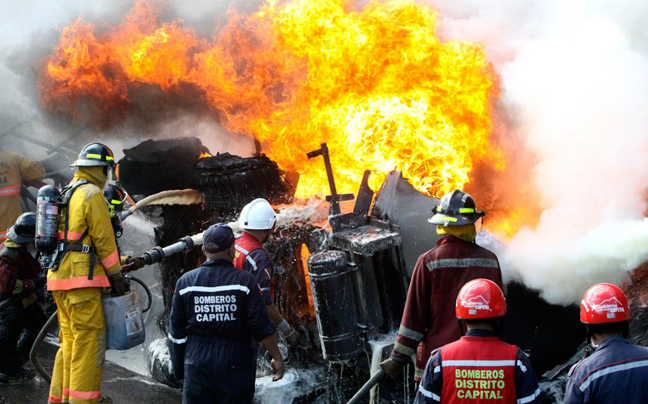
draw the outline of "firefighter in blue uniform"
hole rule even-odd
[[[235,253],[233,229],[224,224],[216,224],[209,227],[203,234],[203,252],[208,259],[202,266],[186,273],[178,280],[174,293],[170,317],[169,336],[175,376],[179,379],[184,378],[183,403],[252,403],[254,394],[256,366],[256,349],[252,339],[260,342],[273,358],[271,365],[276,375],[273,380],[282,379],[285,369],[283,360],[277,344],[276,330],[268,315],[255,277],[250,273],[236,269],[232,263]]]
[[[626,295],[617,286],[605,283],[592,286],[585,294],[581,302],[580,319],[586,326],[588,343],[596,348],[595,352],[572,367],[569,374],[564,401],[565,404],[594,404],[613,403],[636,404],[648,402],[648,348],[634,345],[626,340],[629,329],[630,312]]]

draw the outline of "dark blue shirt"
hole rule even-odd
[[[173,297],[169,328],[169,339],[172,343],[172,358],[177,378],[181,376],[183,364],[196,364],[225,359],[218,353],[234,349],[239,355],[253,357],[257,352],[251,348],[253,339],[259,341],[277,332],[269,317],[256,280],[252,274],[236,269],[231,262],[223,260],[206,261],[202,266],[182,275],[177,282]],[[214,349],[192,349],[192,344],[210,344]]]
[[[566,388],[564,403],[569,404],[583,403],[596,404],[611,403],[638,404],[648,402],[648,348],[631,344],[621,336],[616,336],[605,339],[591,356],[584,359],[572,367]]]

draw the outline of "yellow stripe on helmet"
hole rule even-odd
[[[444,221],[456,222],[457,220],[456,218],[452,217],[440,217],[439,220]]]
[[[102,159],[102,155],[96,154],[92,154],[90,153],[86,155],[86,157],[91,158],[97,159],[101,160]],[[108,161],[113,160],[113,157],[109,156],[105,156],[105,160]]]
[[[459,211],[459,213],[475,213],[475,209],[471,208],[460,208]]]

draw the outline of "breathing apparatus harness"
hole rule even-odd
[[[58,240],[58,232],[56,236],[57,243],[54,249],[51,249],[52,234],[43,234],[37,230],[36,241],[36,246],[43,254],[41,260],[43,267],[48,269],[53,272],[57,271],[67,252],[72,251],[90,254],[90,263],[88,279],[92,280],[94,275],[95,255],[94,243],[89,246],[83,244],[83,241],[88,234],[88,228],[84,231],[79,239],[73,242],[68,242],[69,222],[69,213],[67,210],[71,197],[78,187],[93,182],[83,179],[71,183],[62,190],[56,202],[50,198],[47,202],[42,198],[39,190],[39,196],[37,222],[37,229],[54,229],[58,230],[59,215],[47,215],[39,213],[47,211],[47,204],[52,205],[56,205],[56,211],[65,212],[65,218],[64,231],[62,240]],[[45,239],[49,236],[49,240]]]

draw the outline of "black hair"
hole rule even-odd
[[[605,335],[614,334],[621,334],[625,338],[627,338],[629,333],[629,321],[625,321],[621,322],[599,324],[587,324],[588,336],[589,338],[594,333]]]
[[[494,317],[496,318],[476,319],[472,319],[468,320],[462,319],[457,319],[458,324],[460,329],[460,333],[462,336],[465,335],[467,327],[463,323],[469,324],[476,323],[484,323],[486,322],[492,324],[493,331],[496,336],[500,335],[504,327],[504,317]]]

